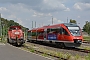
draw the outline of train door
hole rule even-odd
[[[44,38],[45,41],[47,38],[47,29],[45,29],[43,34]]]
[[[64,39],[63,32],[63,28],[61,26],[59,29],[59,32],[57,36],[57,39],[61,41]]]
[[[58,33],[58,37],[57,35],[58,40],[64,42],[62,41],[67,41],[69,37],[69,35],[67,31],[65,31],[67,30],[62,27],[61,26],[59,30],[61,32]]]
[[[34,32],[31,32],[31,38],[32,40],[36,40],[36,34],[38,33]]]
[[[42,32],[38,32],[38,36],[37,37],[38,39],[42,39],[43,41],[44,37],[43,35],[44,31],[40,31]]]
[[[29,32],[28,30],[27,35],[27,40],[31,40],[31,35],[32,35],[30,30]]]
[[[69,37],[69,35],[67,31],[65,30],[67,29],[62,28],[62,39],[63,41],[67,41]]]

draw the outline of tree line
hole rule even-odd
[[[7,35],[8,28],[11,26],[21,26],[24,32],[25,32],[30,29],[28,28],[27,28],[21,25],[13,20],[9,20],[2,18],[1,19],[1,25],[2,31],[2,35]]]

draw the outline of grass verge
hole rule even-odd
[[[90,36],[83,36],[84,41],[89,41],[90,43]]]
[[[42,47],[41,49],[41,47],[39,48],[40,47],[31,46],[28,44],[24,44],[24,48],[31,52],[36,53],[41,53],[41,55],[46,57],[50,56],[58,58],[58,60],[89,60],[90,58],[90,53],[89,55],[84,57],[77,55],[76,56],[72,56],[72,55],[68,53],[64,54],[64,53],[50,50],[48,50]]]

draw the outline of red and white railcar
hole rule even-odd
[[[48,41],[51,43],[55,42],[54,43],[61,46],[62,48],[63,46],[70,47],[79,47],[82,43],[83,41],[82,32],[80,28],[77,24],[69,23],[63,23],[61,24],[57,24],[48,26],[44,26],[39,28],[32,29],[28,31],[28,38],[27,36],[28,41],[45,41],[43,42]]]

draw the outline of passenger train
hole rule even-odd
[[[40,27],[38,28],[34,28],[30,30],[28,30],[27,40],[30,41],[35,41],[38,42],[36,41],[47,42],[54,43],[59,46],[62,47],[79,47],[82,43],[83,41],[82,32],[80,28],[77,24],[71,23],[60,23],[62,24],[57,24],[53,25]]]

